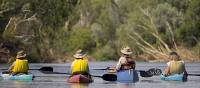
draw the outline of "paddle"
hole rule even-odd
[[[147,71],[148,74],[147,75],[150,74],[151,75],[152,74],[152,77],[153,75],[161,75],[162,74],[162,70],[161,69],[155,69],[155,68],[150,69]],[[200,76],[200,74],[186,74],[190,76]],[[145,75],[146,75],[146,74]]]
[[[106,81],[116,81],[117,80],[117,76],[114,74],[105,74],[102,76],[97,76],[91,75],[94,77],[99,77]]]
[[[92,75],[90,76],[102,78],[103,80],[108,81],[116,81],[117,80],[117,76],[114,74],[105,74],[101,76]],[[47,71],[43,71],[43,73],[48,74],[64,74],[71,75],[73,74],[68,73],[54,72],[51,70]]]
[[[187,75],[194,76],[200,76],[200,74],[189,74]]]
[[[53,68],[51,67],[42,67],[38,69],[28,69],[31,70],[38,70],[43,72],[48,71],[48,72],[51,71],[53,72]],[[5,72],[1,72],[4,73],[10,73],[7,71],[3,71]],[[0,69],[1,70],[8,70],[6,69]]]
[[[149,69],[148,71],[140,70],[134,70],[140,72],[140,76],[145,77],[152,77],[154,75],[159,75],[163,72],[159,69],[153,68]],[[107,69],[92,69],[95,70],[114,70],[109,68],[111,67],[109,67],[105,68]]]

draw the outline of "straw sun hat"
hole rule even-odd
[[[81,58],[85,57],[86,54],[82,51],[84,50],[79,49],[73,56],[76,58]]]
[[[26,57],[26,53],[22,50],[18,52],[16,58],[21,58]]]
[[[125,48],[121,49],[121,53],[129,55],[133,53],[132,52],[130,48],[131,47],[126,46]]]

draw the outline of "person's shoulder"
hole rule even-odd
[[[169,61],[166,63],[171,63],[173,61]]]
[[[84,60],[88,60],[88,57],[83,57]]]
[[[168,61],[167,64],[169,66],[171,62],[172,61]]]
[[[126,59],[126,57],[124,56],[122,56],[118,59]]]
[[[125,60],[125,57],[121,56],[118,61],[121,61]]]
[[[184,64],[185,62],[182,60],[178,61]]]

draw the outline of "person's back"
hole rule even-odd
[[[184,61],[181,60],[179,56],[176,52],[171,52],[169,57],[170,61],[166,64],[168,65],[166,69],[165,70],[165,75],[167,75],[180,74],[184,73],[186,76],[187,74],[185,67]]]
[[[123,55],[120,59],[121,63],[121,68],[120,66],[119,70],[123,70],[134,69],[135,61],[131,59],[133,58],[129,57],[123,57]]]
[[[89,71],[88,60],[86,59],[75,59],[72,64],[73,64],[72,69],[72,74],[76,74],[81,73],[79,74],[89,73]]]
[[[12,72],[17,73],[28,73],[29,66],[28,65],[28,60],[26,59],[16,59],[15,64],[15,65],[12,70]]]
[[[69,78],[68,82],[73,83],[88,83],[93,82],[92,77],[89,72],[88,58],[87,60],[85,52],[81,51],[83,50],[79,50],[72,56],[76,59],[72,62],[71,67],[71,72],[72,74]]]
[[[119,60],[117,64],[116,69],[117,71],[124,70],[135,69],[135,62],[131,56],[132,52],[130,48],[131,47],[126,46],[128,47],[123,48],[121,51],[122,55]]]
[[[184,63],[181,61],[170,61],[169,70],[170,68],[170,74],[180,74],[184,72]]]
[[[88,59],[84,56],[87,54],[83,53],[83,51],[82,50],[78,50],[75,55],[74,54],[75,59],[72,63],[71,65],[71,69],[72,75],[79,74],[89,75],[89,70]]]
[[[27,58],[26,57],[26,53],[22,50],[18,52],[16,58],[15,62],[13,62],[13,64],[9,67],[8,72],[12,73],[14,75],[20,73],[22,73],[27,74],[28,72],[29,67]]]

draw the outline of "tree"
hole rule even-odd
[[[196,0],[191,0],[191,1],[187,10],[186,11],[184,22],[181,26],[177,31],[177,33],[180,43],[183,43],[188,46],[195,46],[198,42],[200,39],[200,20],[199,22],[200,18],[200,11],[199,4],[200,6],[200,1]]]

